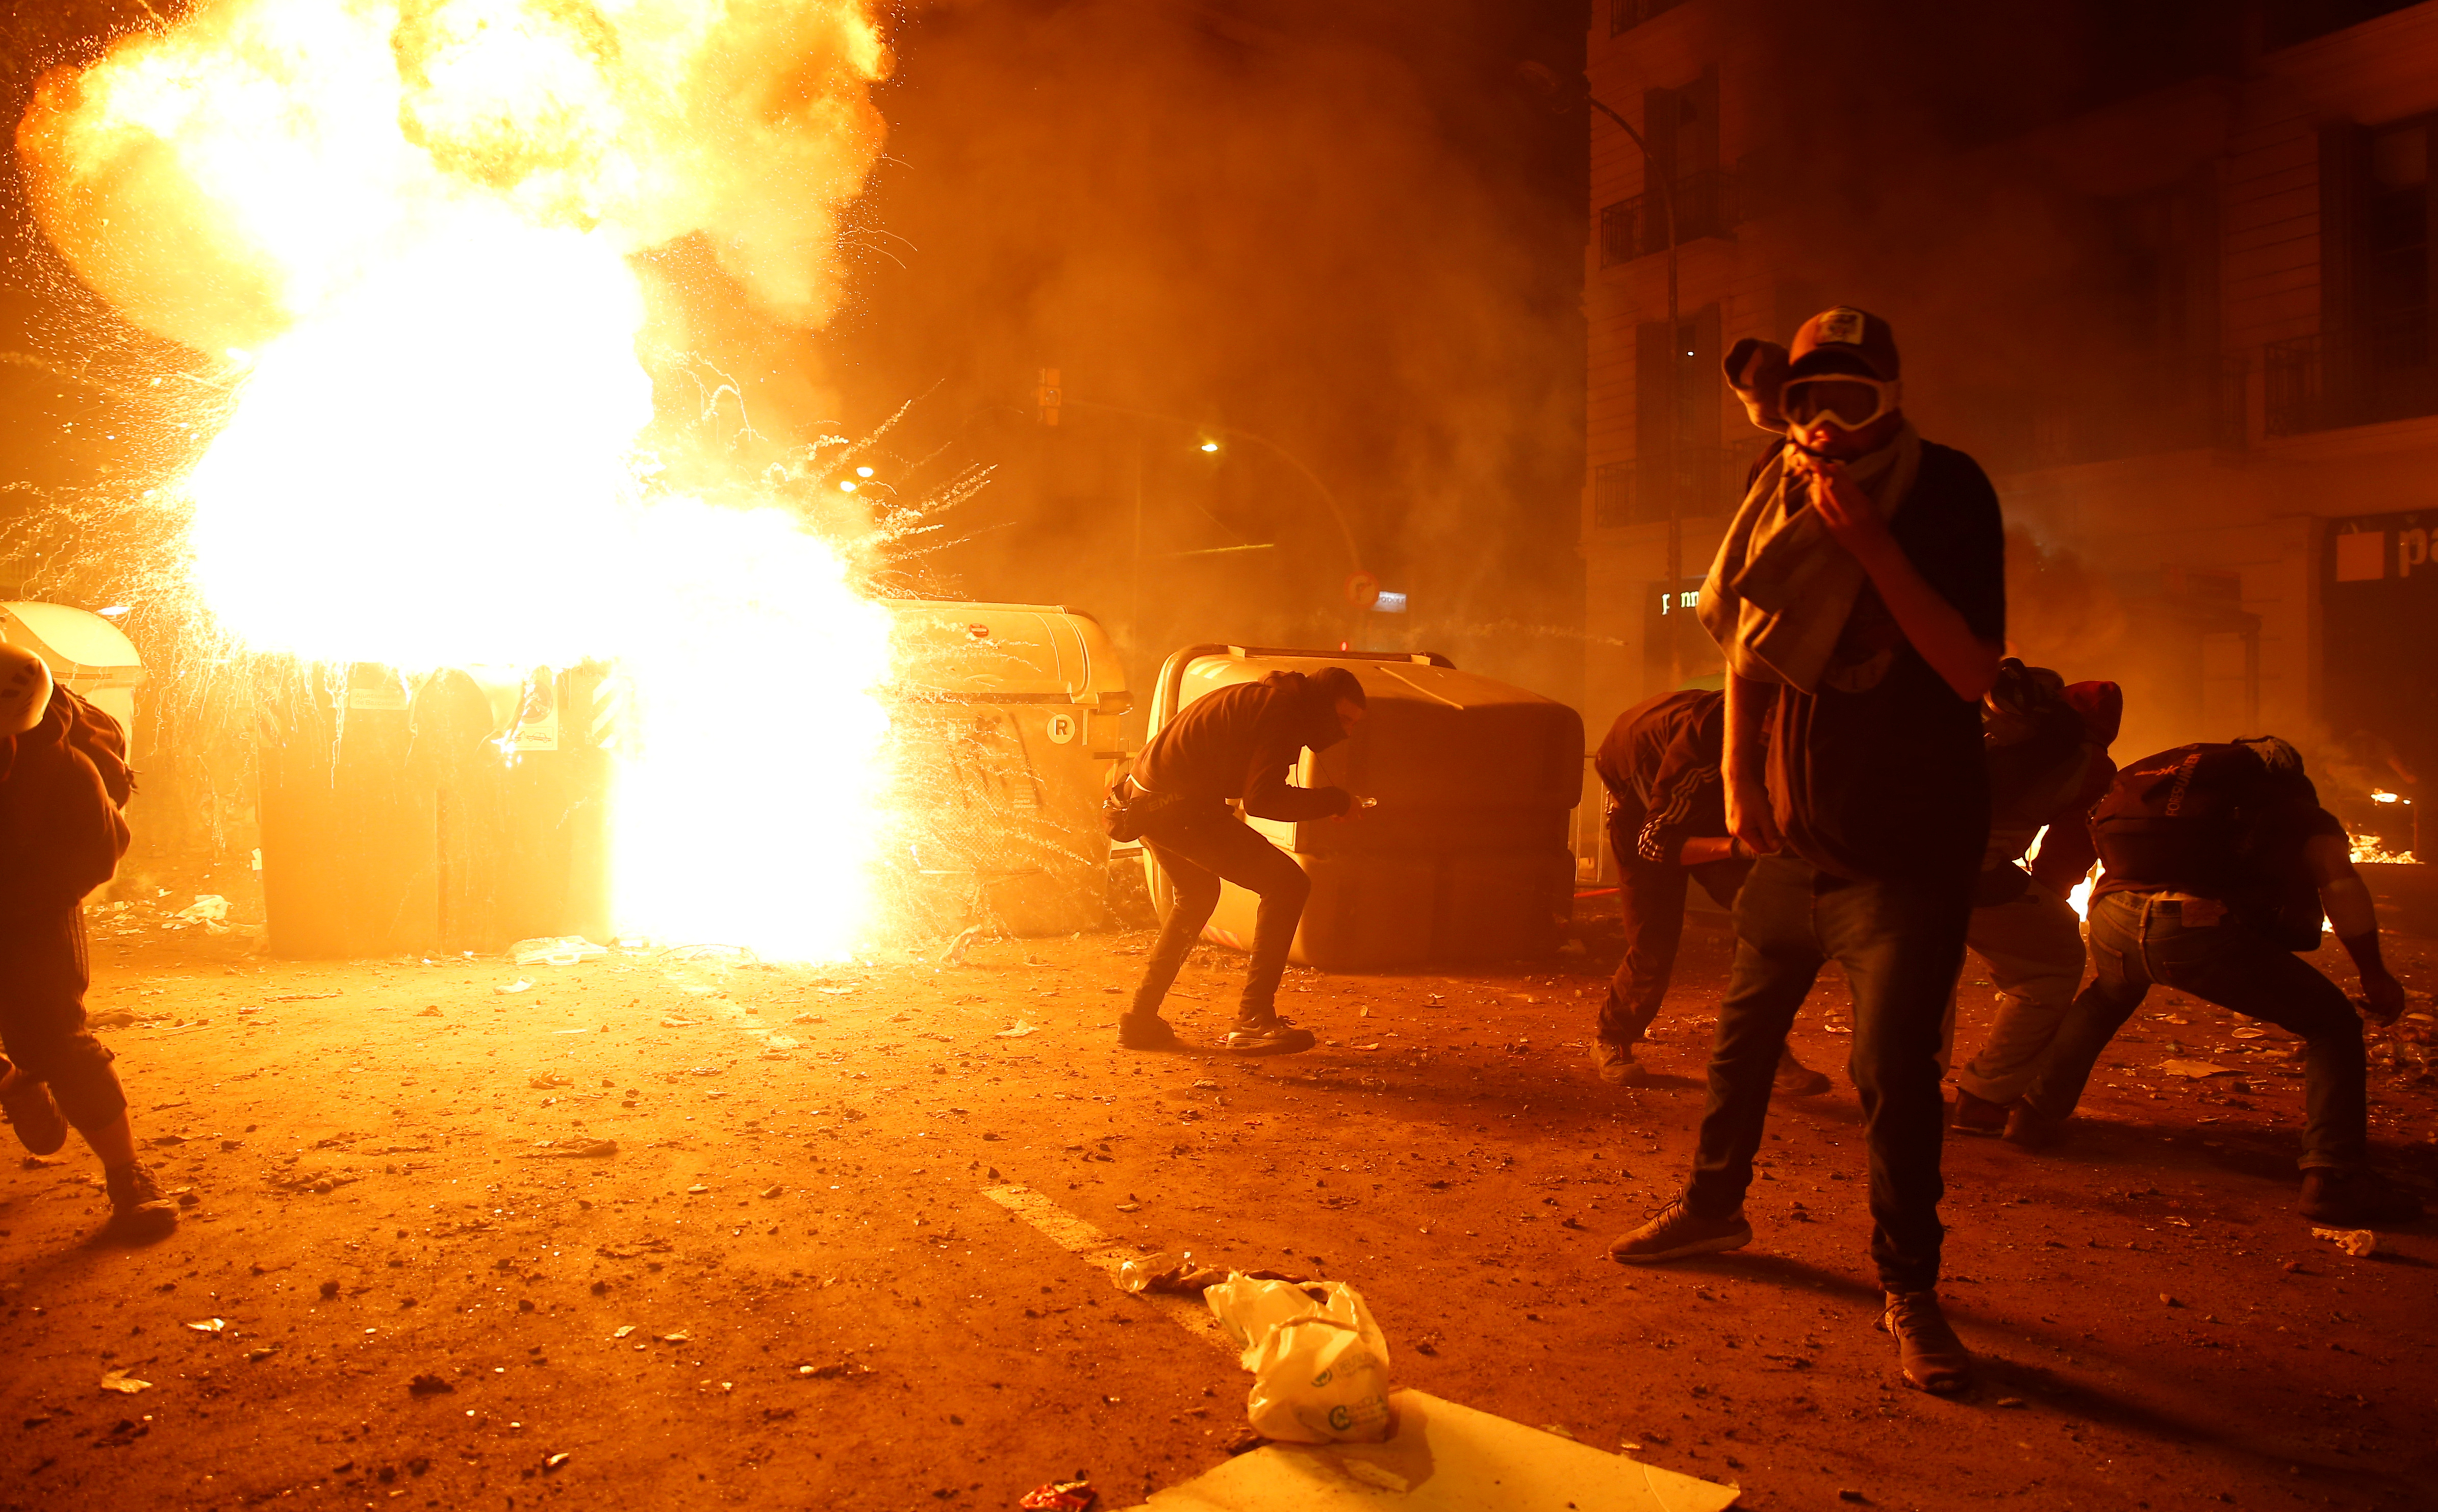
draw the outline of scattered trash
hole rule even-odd
[[[611,1336],[613,1340],[624,1340],[638,1330],[636,1326],[628,1325],[618,1327]]]
[[[1090,1512],[1099,1503],[1098,1491],[1085,1478],[1074,1481],[1049,1483],[1024,1494],[1017,1505],[1028,1512]]]
[[[1003,1038],[1024,1037],[1037,1031],[1037,1027],[1024,1021],[1020,1020],[1009,1029],[998,1031],[993,1037]]]
[[[185,1325],[186,1328],[202,1333],[216,1334],[222,1332],[226,1327],[226,1320],[217,1317],[213,1317]]]
[[[495,984],[492,990],[495,993],[505,994],[519,993],[530,990],[533,984],[528,980],[521,978],[511,983],[505,984]]]
[[[782,1195],[784,1191],[784,1187],[780,1185],[774,1185],[762,1191],[759,1195],[764,1199],[774,1199]]]
[[[453,1385],[440,1376],[431,1373],[420,1373],[412,1378],[407,1388],[411,1396],[419,1398],[436,1395],[455,1393]]]
[[[99,1384],[102,1391],[132,1395],[152,1388],[153,1383],[133,1378],[126,1369],[112,1369],[104,1374]]]
[[[103,1029],[132,1027],[137,1021],[133,1013],[125,1010],[113,1009],[92,1013],[87,1020],[88,1029]]]
[[[422,1009],[415,1016],[419,1017],[437,1018],[445,1016],[440,1009],[435,1004]]]
[[[659,1336],[660,1342],[670,1344],[683,1344],[691,1342],[691,1333],[683,1329],[667,1334]]]
[[[343,994],[344,989],[334,989],[325,992],[278,994],[266,998],[270,1002],[290,1002],[318,1000],[334,998]]]
[[[333,1278],[319,1283],[319,1294],[325,1300],[335,1299],[340,1294],[341,1283]]]
[[[506,954],[515,965],[547,964],[562,966],[576,964],[583,960],[608,955],[607,947],[592,943],[579,936],[534,938],[519,941],[509,946]]]
[[[163,927],[174,929],[186,924],[201,924],[208,934],[227,933],[228,902],[223,896],[204,894],[197,896],[193,904],[171,914]]]
[[[538,1090],[548,1090],[573,1087],[574,1083],[572,1078],[560,1073],[539,1073],[529,1078],[528,1086]]]
[[[550,1454],[544,1459],[542,1468],[545,1472],[552,1472],[563,1467],[572,1457],[571,1453],[562,1451]]]
[[[2224,1075],[2236,1075],[2235,1069],[2206,1062],[2184,1060],[2170,1060],[2164,1063],[2160,1069],[2166,1075],[2197,1080]]]
[[[660,1021],[661,1027],[669,1028],[679,1028],[693,1027],[696,1021],[673,1016],[666,1016]]]
[[[1394,1426],[1387,1399],[1389,1359],[1386,1342],[1356,1292],[1342,1282],[1293,1283],[1235,1275],[1204,1291],[1205,1303],[1241,1350],[1240,1363],[1257,1378],[1247,1400],[1248,1421],[1263,1436],[1292,1442],[1379,1442],[1388,1437]]]
[[[2377,1236],[2374,1231],[2367,1229],[2341,1229],[2316,1226],[2311,1230],[2314,1238],[2333,1242],[2346,1255],[2358,1257],[2366,1257],[2376,1251]]]
[[[592,1139],[578,1146],[523,1152],[519,1158],[539,1159],[554,1158],[592,1158],[615,1156],[620,1148],[614,1139]]]
[[[279,1352],[280,1345],[274,1344],[260,1346],[248,1351],[245,1358],[249,1363],[257,1363],[269,1359]]]

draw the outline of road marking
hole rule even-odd
[[[1115,1239],[1032,1188],[1014,1184],[983,1189],[982,1195],[1032,1225],[1045,1237],[1114,1279],[1124,1261],[1140,1257],[1134,1246]],[[1182,1328],[1233,1357],[1239,1351],[1200,1298],[1145,1292],[1131,1294]]]

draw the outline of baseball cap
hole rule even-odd
[[[1851,307],[1838,307],[1814,315],[1800,327],[1789,349],[1790,376],[1806,376],[1808,360],[1835,356],[1856,360],[1873,377],[1885,381],[1899,378],[1899,354],[1885,320]],[[1835,366],[1823,360],[1811,363],[1808,372],[1835,371]]]

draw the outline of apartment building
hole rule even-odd
[[[1637,128],[1641,144],[1596,110],[1592,121],[1592,240],[1587,255],[1589,457],[1583,504],[1590,650],[1587,712],[1595,726],[1662,688],[1718,675],[1717,651],[1685,611],[1764,442],[1719,379],[1720,354],[1743,335],[1784,341],[1815,308],[1853,302],[1887,316],[1907,354],[1908,408],[1929,436],[1970,450],[1992,475],[2009,517],[2013,640],[2025,659],[2127,685],[2126,753],[2268,729],[2295,739],[2360,803],[2438,769],[2438,202],[2429,189],[2438,109],[2438,6],[2228,5],[2229,31],[2156,85],[2062,113],[1996,139],[1935,144],[1892,168],[1892,212],[1805,203],[1804,142],[1762,106],[1772,69],[1764,12],[1725,0],[1600,0],[1593,19],[1588,69],[1594,96]]]

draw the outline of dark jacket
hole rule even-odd
[[[1137,785],[1148,792],[1212,802],[1241,800],[1247,815],[1286,823],[1344,814],[1352,805],[1351,795],[1336,786],[1309,789],[1288,785],[1285,779],[1306,747],[1321,751],[1346,738],[1333,699],[1298,672],[1272,672],[1258,682],[1227,686],[1189,703],[1155,735],[1140,757],[1132,774]]]
[[[1674,864],[1685,838],[1726,835],[1721,763],[1723,735],[1724,694],[1717,691],[1680,690],[1656,696],[1620,715],[1595,757],[1595,767],[1605,786],[1620,804],[1634,804],[1646,811],[1634,849],[1646,860]]]
[[[87,736],[123,753],[125,739],[115,719],[62,688],[56,690],[41,722],[25,735],[0,739],[0,905],[51,905],[74,902],[112,878],[131,835],[96,763],[71,740],[72,726],[81,720]]]

